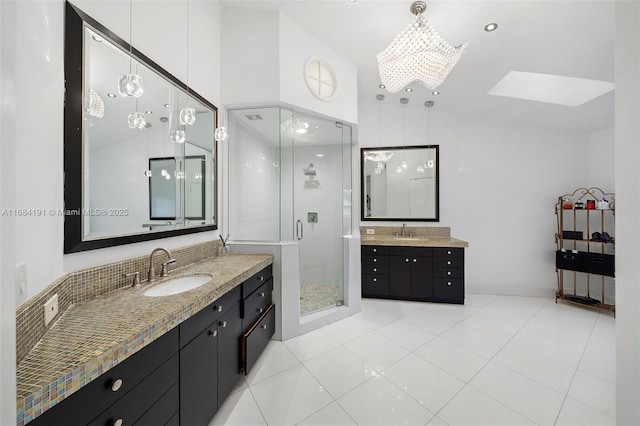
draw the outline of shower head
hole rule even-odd
[[[316,176],[316,169],[315,171],[314,166],[311,162],[308,167],[309,168],[303,169],[303,171],[305,176]]]

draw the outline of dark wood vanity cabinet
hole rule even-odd
[[[256,361],[273,335],[275,326],[275,307],[272,303],[272,267],[268,266],[220,298],[150,344],[29,423],[34,426],[64,425],[69,426],[111,426],[115,425],[160,426],[202,426],[208,424],[241,377]]]
[[[464,248],[433,247],[377,246],[362,245],[362,297],[386,298],[423,301],[443,302],[464,304]]]

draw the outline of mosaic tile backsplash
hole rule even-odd
[[[55,319],[47,328],[44,324],[44,312],[42,306],[57,292],[59,299],[59,310],[58,319],[72,305],[89,300],[106,293],[131,285],[132,278],[123,276],[127,273],[139,271],[141,281],[146,280],[149,268],[149,255],[148,255],[65,274],[36,295],[18,307],[16,311],[16,360],[18,365],[55,323]],[[219,252],[221,241],[216,240],[172,250],[171,254],[177,261],[170,269],[174,269],[215,256]],[[162,263],[166,260],[164,255],[160,253],[154,257],[156,273],[160,273]]]

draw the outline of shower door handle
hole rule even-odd
[[[298,240],[301,240],[303,237],[303,223],[301,220],[297,220],[296,223],[296,236]]]

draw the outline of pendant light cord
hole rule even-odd
[[[130,66],[129,74],[133,73],[132,72],[132,13],[133,7],[132,9],[133,0],[130,0],[130,17],[129,21],[130,31],[129,52]]]

